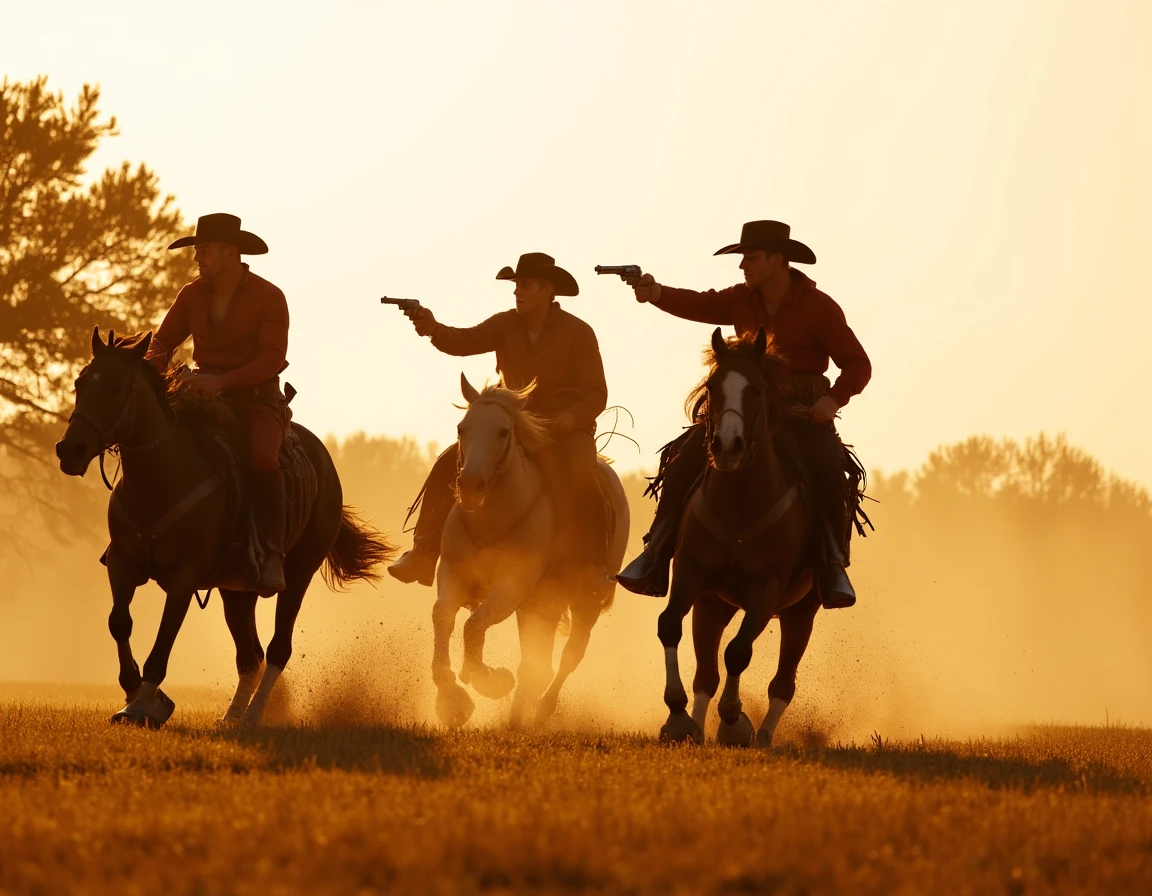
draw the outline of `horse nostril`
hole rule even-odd
[[[715,454],[720,451],[722,447],[721,442],[718,436],[714,436],[711,440],[710,445],[710,449],[713,454]]]
[[[744,439],[741,437],[736,437],[733,442],[733,451],[738,452],[742,452],[744,448]]]

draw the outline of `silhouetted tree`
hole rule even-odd
[[[59,500],[52,500],[60,475],[46,464],[70,402],[73,377],[88,355],[92,326],[135,332],[152,324],[184,283],[195,275],[187,253],[166,253],[166,246],[184,227],[171,197],[161,195],[156,175],[142,164],[134,168],[127,163],[88,180],[85,165],[101,140],[117,133],[115,118],[103,119],[98,109],[99,89],[85,85],[71,108],[62,93],[50,93],[43,77],[27,82],[0,82],[0,393],[0,485],[9,497],[8,513],[0,514],[0,533],[10,545],[27,523],[26,514],[36,510],[52,525],[65,519]]]

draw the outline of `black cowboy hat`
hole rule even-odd
[[[241,254],[255,255],[266,254],[269,250],[267,244],[258,236],[240,228],[241,218],[224,212],[201,216],[198,220],[195,234],[178,239],[168,246],[170,250],[214,242],[235,245]]]
[[[545,280],[554,284],[557,296],[577,296],[579,292],[578,284],[571,274],[556,265],[553,257],[544,253],[529,253],[521,255],[515,270],[505,265],[495,277],[499,280],[517,280],[521,278],[529,278]]]
[[[743,253],[754,250],[764,250],[771,253],[780,252],[790,262],[812,264],[816,262],[816,256],[808,246],[791,238],[789,225],[774,221],[755,221],[743,224],[739,243],[720,248],[714,255]]]

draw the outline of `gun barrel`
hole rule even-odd
[[[396,306],[404,310],[418,309],[420,306],[419,300],[410,299],[387,297],[380,297],[381,304],[388,304]]]

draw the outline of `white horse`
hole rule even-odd
[[[616,587],[609,579],[591,589],[577,585],[585,577],[550,575],[556,566],[554,507],[544,476],[533,456],[549,447],[548,422],[525,409],[532,387],[519,392],[492,385],[479,392],[461,375],[461,386],[468,408],[458,428],[460,460],[456,502],[445,524],[437,580],[437,598],[433,611],[434,634],[433,678],[438,690],[437,713],[444,724],[454,727],[464,724],[474,712],[475,704],[460,681],[491,700],[503,698],[516,686],[511,715],[512,724],[521,725],[534,707],[536,723],[544,723],[554,713],[561,687],[582,660],[595,622],[611,602]],[[613,511],[608,573],[614,574],[620,570],[628,538],[629,512],[625,494],[616,473],[601,459],[596,472]],[[516,613],[520,626],[521,660],[516,679],[509,669],[488,667],[482,658],[487,629]],[[458,682],[450,664],[449,643],[460,608],[472,610],[464,626],[464,657]],[[571,629],[555,676],[552,670],[552,653],[559,620],[566,609],[571,613]]]

